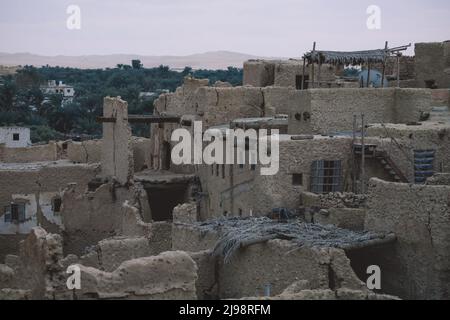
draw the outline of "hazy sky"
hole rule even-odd
[[[381,48],[387,39],[393,47],[409,43],[450,40],[450,0],[325,0],[126,0],[0,0],[0,52],[28,52],[47,55],[71,55],[124,53],[150,55],[184,55],[209,51],[226,50],[265,56],[296,57],[310,49],[313,41],[317,41],[317,48],[331,50],[349,50]],[[67,15],[66,10],[71,3],[81,8],[81,30],[69,30],[66,26]],[[381,7],[381,30],[369,30],[366,26],[368,15],[365,11],[370,4]]]

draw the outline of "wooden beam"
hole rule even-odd
[[[181,116],[169,115],[160,116],[156,115],[128,115],[128,121],[131,123],[179,123],[181,119]]]
[[[389,234],[388,234],[383,238],[374,239],[362,242],[358,242],[353,244],[344,245],[340,247],[342,249],[346,251],[350,251],[355,250],[371,247],[384,245],[389,244],[396,242],[397,238],[395,234],[391,233]]]
[[[314,67],[314,62],[312,64],[311,78],[312,88],[316,87],[315,86]],[[316,47],[316,42],[314,42],[313,45],[312,55],[314,58],[314,55]],[[314,59],[312,60],[314,61]]]
[[[364,194],[365,194],[365,147],[365,116],[363,113],[361,116],[361,139],[362,151],[361,158],[362,156],[361,163],[361,193]]]
[[[96,120],[97,123],[114,123],[116,122],[116,118],[112,117],[97,117]]]

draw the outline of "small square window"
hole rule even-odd
[[[302,186],[303,184],[303,174],[299,173],[301,174],[293,174],[292,177],[292,184],[295,186]]]
[[[251,164],[251,170],[254,171],[256,170],[256,164]]]
[[[20,134],[18,133],[14,133],[13,136],[13,141],[19,141],[20,139]]]

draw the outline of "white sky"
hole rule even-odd
[[[226,50],[265,56],[296,57],[311,49],[313,41],[317,41],[318,49],[335,50],[357,50],[381,48],[387,39],[392,47],[413,42],[450,41],[450,0],[444,0],[326,0],[120,0],[0,0],[0,52],[27,52],[46,55],[71,55],[123,53],[149,55],[185,55],[220,50]],[[66,10],[71,3],[81,8],[81,30],[68,30],[66,26],[67,15]],[[368,16],[365,9],[372,4],[381,7],[381,30],[367,30],[366,23]]]

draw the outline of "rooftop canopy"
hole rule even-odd
[[[387,50],[381,49],[375,50],[357,51],[349,52],[327,51],[312,51],[305,54],[304,57],[309,64],[314,63],[323,63],[335,65],[358,65],[370,62],[371,63],[383,63],[385,59],[389,54]]]

